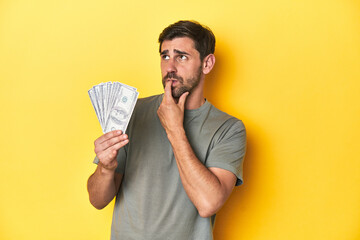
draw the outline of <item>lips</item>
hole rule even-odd
[[[166,82],[169,82],[170,81],[172,86],[175,86],[179,81],[176,79],[166,79]]]
[[[172,81],[172,86],[175,86],[178,82],[178,80],[169,80]]]
[[[183,79],[179,76],[178,76],[174,73],[169,73],[163,77],[163,85],[165,88],[165,83],[169,81],[171,81],[171,84],[172,88],[178,87],[176,86],[179,85],[183,84]]]

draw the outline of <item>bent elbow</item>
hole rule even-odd
[[[91,205],[97,209],[100,210],[106,207],[108,205],[106,204],[102,204],[90,198],[89,198]]]
[[[101,210],[106,207],[102,205],[91,204],[98,210]]]
[[[218,210],[219,210],[221,206],[217,203],[212,203],[208,202],[202,207],[198,208],[198,212],[201,217],[206,218],[210,217],[216,214]]]
[[[204,218],[208,218],[214,215],[215,213],[216,215],[216,212],[210,211],[199,211],[199,213],[200,217]]]

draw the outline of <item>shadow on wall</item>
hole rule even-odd
[[[215,54],[216,59],[215,64],[211,72],[207,75],[205,79],[204,94],[208,101],[209,100],[213,105],[215,102],[215,100],[218,95],[220,95],[218,89],[221,85],[221,81],[229,70],[229,69],[224,67],[224,62],[222,61],[226,58],[224,58],[221,53],[216,51]]]
[[[206,76],[204,89],[204,93],[207,99],[212,103],[222,110],[225,101],[220,101],[226,99],[230,99],[234,96],[229,96],[229,92],[223,92],[224,87],[233,86],[236,81],[238,83],[243,81],[241,66],[241,57],[234,55],[234,51],[226,43],[222,42],[217,42],[216,44],[215,57],[216,59],[214,67],[210,73]],[[242,91],[239,89],[239,93]]]
[[[252,121],[250,116],[246,116],[246,113],[241,112],[240,106],[236,106],[238,103],[231,101],[234,106],[230,107],[235,110],[231,114],[243,120],[247,131],[247,149],[243,168],[244,176],[244,184],[235,188],[229,199],[223,207],[217,214],[214,233],[214,240],[226,240],[243,239],[242,232],[247,231],[248,233],[249,229],[244,229],[245,226],[249,226],[249,221],[258,221],[266,215],[271,204],[264,199],[262,206],[256,206],[256,216],[251,212],[253,209],[253,202],[259,202],[259,198],[263,194],[258,179],[260,179],[261,159],[259,152],[263,146],[268,144],[264,131],[256,124],[256,120]],[[240,86],[239,82],[246,81],[242,75],[241,56],[234,56],[232,49],[223,43],[219,43],[218,49],[215,53],[216,59],[216,63],[214,68],[210,74],[206,77],[205,88],[205,95],[207,99],[217,107],[222,110],[227,106],[223,105],[230,101],[221,101],[221,99],[227,98],[227,100],[237,98],[234,96],[228,96],[228,93],[221,91],[223,84]],[[240,95],[244,89],[238,89]],[[245,116],[246,120],[243,119],[239,116]]]
[[[257,151],[256,140],[249,131],[247,134],[247,150],[243,167],[244,175],[243,173],[244,184],[234,188],[233,192],[221,210],[217,214],[214,233],[214,240],[228,240],[243,239],[242,232],[249,230],[247,229],[242,230],[244,225],[248,225],[249,208],[252,202],[252,199],[256,198],[257,180],[257,175],[256,167],[260,164],[256,153]]]

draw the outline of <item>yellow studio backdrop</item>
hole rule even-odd
[[[86,180],[96,167],[93,163],[93,142],[102,132],[87,93],[88,89],[101,82],[118,81],[137,87],[141,98],[162,92],[157,37],[167,25],[181,19],[194,19],[212,28],[217,38],[215,69],[207,79],[206,98],[219,108],[243,120],[248,132],[248,146],[244,169],[244,184],[236,189],[218,215],[215,230],[215,240],[283,240],[296,239],[353,240],[360,239],[360,64],[360,2],[352,0],[337,0],[211,1],[89,1],[1,0],[0,5],[0,95],[1,110],[0,225],[0,239],[9,240],[38,239],[45,240],[82,239],[109,239],[113,203],[101,211],[95,210],[88,201]]]

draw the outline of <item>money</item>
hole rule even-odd
[[[92,87],[88,92],[91,102],[93,106],[99,122],[101,126],[103,133],[115,130],[121,130],[125,132],[127,128],[129,122],[134,108],[137,101],[138,95],[137,89],[131,86],[118,82],[108,82],[104,83],[101,83]]]

